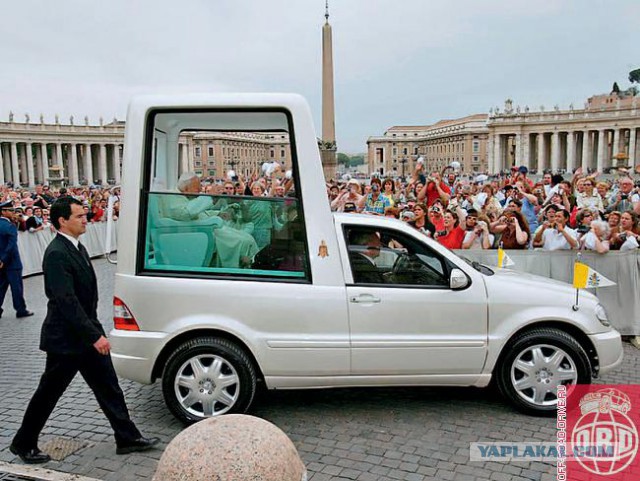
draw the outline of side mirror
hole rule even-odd
[[[462,270],[458,269],[452,269],[450,277],[450,288],[453,290],[460,290],[466,288],[469,284],[469,280],[466,274]]]

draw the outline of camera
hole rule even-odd
[[[626,241],[627,237],[626,231],[618,235],[618,237],[622,242]]]
[[[437,206],[433,206],[432,209],[433,212],[440,212],[440,208]]]
[[[590,227],[585,225],[581,225],[577,227],[577,232],[581,234],[584,234],[590,231]]]
[[[621,194],[621,200],[627,200],[628,198],[628,194]]]

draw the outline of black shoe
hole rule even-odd
[[[125,444],[118,445],[115,453],[119,455],[124,454],[129,454],[129,453],[146,451],[152,449],[160,442],[159,438],[155,437],[149,438],[141,437]]]
[[[16,315],[17,318],[22,318],[29,317],[34,315],[34,312],[30,311],[27,310],[22,313]]]
[[[17,448],[12,444],[9,449],[11,453],[18,456],[24,463],[29,464],[40,464],[45,463],[51,460],[50,456],[48,454],[41,452],[38,448],[34,448],[26,451],[22,451]]]

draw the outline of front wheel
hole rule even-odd
[[[542,416],[555,416],[557,405],[557,387],[560,385],[591,384],[591,367],[589,359],[583,347],[570,335],[563,331],[553,328],[539,328],[524,333],[518,336],[505,348],[505,352],[496,368],[497,384],[502,394],[519,410],[527,414]]]
[[[169,357],[162,378],[163,393],[167,406],[176,417],[186,423],[193,423],[203,419],[228,413],[243,413],[248,409],[255,395],[257,380],[254,366],[245,352],[235,344],[225,339],[209,337],[194,338],[179,346]]]

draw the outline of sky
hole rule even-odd
[[[337,150],[352,154],[365,151],[368,136],[382,135],[392,125],[427,125],[443,119],[488,112],[509,98],[524,108],[582,106],[590,95],[610,92],[614,80],[623,88],[629,87],[628,72],[640,66],[640,0],[330,0],[330,20],[333,36]],[[64,123],[73,114],[77,123],[87,114],[94,125],[100,117],[124,120],[130,97],[142,93],[203,92],[296,92],[307,98],[313,114],[317,136],[321,136],[321,34],[326,3],[322,0],[115,0],[100,2],[81,0],[2,0],[3,28],[0,43],[0,120],[8,120],[10,109],[20,123],[28,112],[34,122],[42,112],[49,123],[57,112]]]

